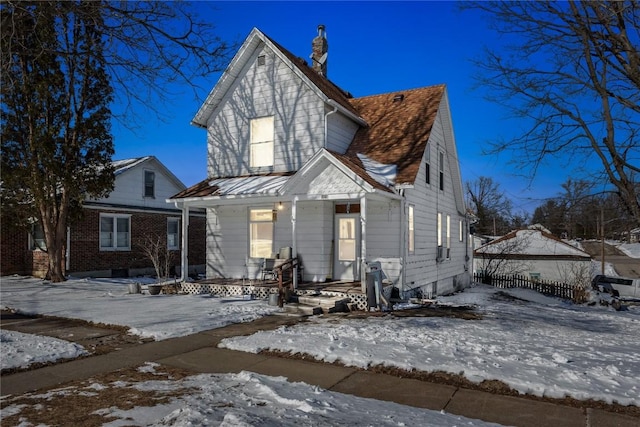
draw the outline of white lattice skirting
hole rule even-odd
[[[278,290],[276,287],[264,287],[252,285],[231,285],[211,284],[189,283],[187,282],[182,284],[182,291],[189,294],[211,294],[224,297],[229,296],[241,296],[250,295],[254,298],[259,299],[268,299],[270,294],[277,294]],[[345,297],[351,299],[351,304],[356,306],[358,310],[367,310],[367,299],[366,295],[360,294],[350,294],[338,292],[320,291],[321,295]],[[316,290],[296,290],[295,295],[304,295],[317,294]]]

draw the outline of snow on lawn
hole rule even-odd
[[[25,368],[34,363],[51,362],[60,359],[72,359],[88,353],[81,345],[54,338],[22,333],[13,331],[0,330],[0,353],[2,356],[0,359],[0,369],[19,368]]]
[[[506,291],[480,285],[450,297],[438,297],[442,304],[474,304],[484,316],[483,320],[467,320],[438,317],[372,317],[365,319],[339,319],[335,317],[315,317],[309,322],[291,327],[282,327],[274,331],[262,331],[249,336],[224,339],[219,347],[256,353],[264,349],[309,354],[320,360],[330,362],[339,361],[350,366],[364,367],[380,364],[411,370],[442,371],[463,375],[473,381],[499,379],[522,393],[559,398],[571,396],[577,399],[594,399],[626,405],[640,405],[640,306],[618,312],[610,308],[577,306],[527,290],[517,289]]]
[[[174,395],[181,392],[181,396],[173,398],[169,403],[152,406],[137,406],[127,411],[114,406],[102,408],[92,412],[114,421],[105,422],[104,427],[113,427],[137,425],[186,426],[214,425],[225,426],[365,426],[408,426],[427,425],[435,427],[466,426],[494,426],[498,425],[442,412],[411,407],[394,403],[374,400],[329,391],[303,383],[289,383],[285,377],[271,377],[244,371],[237,374],[204,374],[191,376],[178,380],[152,380],[136,383],[125,381],[107,384],[94,383],[87,387],[79,388],[68,387],[29,397],[35,402],[45,400],[44,407],[54,398],[71,398],[75,395],[83,394],[95,396],[107,387],[133,389],[151,396]],[[3,404],[3,415],[9,416],[21,413],[21,405],[5,400]],[[152,374],[156,364],[148,364],[140,368]],[[149,397],[150,405],[156,399]]]
[[[74,279],[61,283],[52,283],[35,278],[16,276],[8,276],[1,279],[0,298],[2,308],[12,309],[25,314],[37,314],[79,319],[100,323],[126,326],[131,328],[130,333],[159,340],[186,335],[206,330],[219,328],[232,323],[248,322],[277,311],[278,307],[269,306],[265,300],[244,300],[240,298],[219,298],[208,295],[163,295],[129,294],[128,284],[137,281],[133,279]]]

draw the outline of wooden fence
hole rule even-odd
[[[531,280],[531,277],[516,275],[494,275],[474,274],[474,281],[480,283],[491,285],[500,288],[522,288],[531,289],[546,295],[559,297],[566,299],[574,299],[574,287],[565,283],[545,280]]]

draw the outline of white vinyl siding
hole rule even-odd
[[[273,166],[274,162],[274,116],[251,119],[250,124],[250,165],[252,168],[267,167]]]
[[[106,251],[113,250],[130,250],[131,246],[130,239],[131,235],[130,231],[130,215],[123,215],[101,214],[100,217],[100,250]]]
[[[253,173],[250,158],[251,153],[250,118],[274,117],[273,134],[273,163],[269,168],[276,172],[296,171],[313,156],[324,144],[324,123],[325,103],[291,68],[269,49],[265,48],[255,54],[255,59],[239,71],[237,82],[227,93],[207,124],[208,148],[208,176],[239,176]],[[266,60],[264,66],[258,66],[257,57],[264,54]]]
[[[156,208],[164,210],[174,208],[173,205],[166,204],[166,199],[171,197],[185,188],[165,173],[163,168],[154,160],[150,160],[137,167],[131,168],[115,175],[114,190],[106,197],[89,201],[100,204],[117,205],[125,206],[128,208],[140,207],[141,208]],[[145,197],[145,172],[153,172],[154,176],[154,197]]]

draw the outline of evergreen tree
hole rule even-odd
[[[110,130],[112,90],[104,65],[100,3],[86,2],[38,2],[12,4],[2,10],[2,173],[2,193],[3,217],[22,225],[38,220],[44,232],[49,262],[49,278],[56,283],[65,279],[65,249],[68,220],[76,215],[85,197],[102,197],[112,190],[114,177],[110,164],[113,153],[113,142]]]

